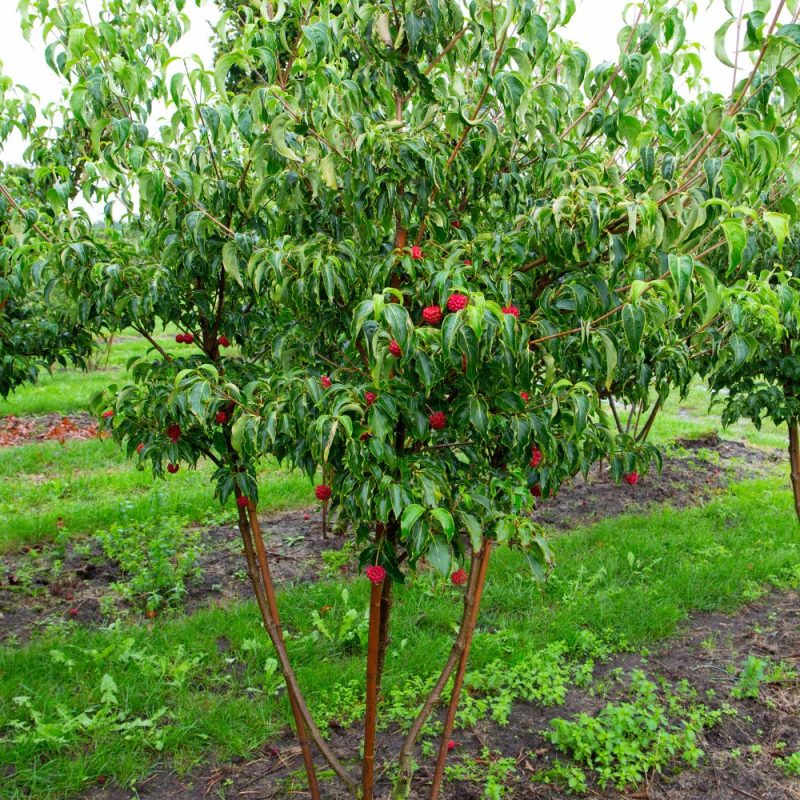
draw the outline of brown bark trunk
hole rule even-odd
[[[379,644],[381,621],[381,608],[384,584],[389,581],[385,580],[382,584],[372,584],[370,598],[368,655],[367,659],[365,723],[363,744],[364,752],[362,767],[362,800],[374,800],[374,761],[377,717]]]
[[[464,596],[464,607],[458,634],[447,660],[434,687],[430,692],[407,734],[399,755],[398,766],[398,774],[392,795],[395,800],[402,800],[409,795],[411,780],[411,762],[416,741],[422,729],[440,698],[458,662],[466,644],[468,624],[474,606],[477,583],[480,573],[481,552],[472,553],[469,579]]]
[[[377,674],[377,690],[378,696],[380,696],[385,663],[389,640],[389,624],[391,615],[392,603],[392,582],[387,579],[382,584],[378,649]]]
[[[277,606],[272,582],[257,516],[252,504],[246,513],[244,509],[239,510],[239,526],[243,541],[247,565],[264,626],[276,651],[280,667],[285,680],[307,771],[309,778],[309,788],[315,800],[321,797],[306,736],[309,735],[333,770],[354,793],[358,785],[328,747],[312,718],[304,699],[289,659],[280,629],[277,623]]]
[[[793,490],[795,509],[798,520],[800,520],[800,433],[798,430],[798,419],[791,419],[788,424],[789,426],[789,451],[791,470],[791,481]]]
[[[440,792],[448,750],[448,743],[452,733],[474,632],[483,591],[492,542],[486,539],[481,556],[478,578],[476,582],[474,602],[469,616],[465,643],[461,654],[442,734],[438,759],[431,787],[430,800],[437,800]]]

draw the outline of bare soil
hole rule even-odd
[[[692,617],[682,633],[648,656],[621,654],[595,670],[598,679],[616,670],[643,669],[653,680],[662,677],[673,683],[686,679],[702,698],[712,688],[717,696],[711,706],[729,703],[738,713],[724,716],[701,742],[705,755],[697,769],[675,768],[653,776],[645,783],[622,792],[590,786],[590,797],[609,799],[626,797],[650,800],[799,800],[800,780],[786,776],[774,763],[774,757],[800,750],[800,681],[794,680],[774,685],[763,685],[759,699],[736,700],[729,695],[735,680],[735,671],[749,654],[785,661],[800,669],[800,597],[797,592],[774,593],[755,604],[748,604],[736,614],[704,613]],[[137,786],[136,792],[105,784],[83,795],[88,800],[197,800],[208,797],[222,798],[297,799],[308,797],[294,780],[303,766],[296,746],[289,738],[263,748],[249,758],[226,764],[211,763],[182,778],[167,769],[159,769]],[[624,686],[615,697],[600,697],[583,689],[571,688],[563,706],[552,709],[522,702],[514,707],[508,727],[489,722],[453,734],[458,743],[452,758],[480,763],[487,745],[496,757],[514,758],[518,766],[504,797],[519,800],[567,800],[571,795],[559,788],[532,781],[533,775],[546,769],[558,754],[541,734],[553,717],[568,718],[579,713],[595,714],[609,700],[624,700]],[[457,781],[446,784],[442,796],[448,800],[483,800],[483,786]],[[420,767],[410,800],[426,799],[433,765],[418,754]],[[331,745],[343,755],[353,752],[359,740],[359,730],[334,732]],[[400,736],[390,732],[379,737],[378,763],[392,759],[399,748]],[[343,800],[348,797],[338,786],[327,782],[322,789],[325,800]],[[389,797],[389,781],[382,777],[375,795],[382,800]]]
[[[635,486],[615,485],[607,470],[593,470],[588,478],[578,477],[555,498],[544,499],[535,514],[536,519],[551,528],[564,529],[665,503],[679,509],[704,502],[725,489],[730,481],[766,473],[784,460],[783,453],[753,448],[739,442],[723,441],[714,434],[696,440],[679,440],[665,460],[662,473],[652,471]],[[84,541],[69,541],[60,549],[51,544],[24,547],[20,552],[0,556],[0,642],[25,642],[40,629],[65,620],[84,625],[98,625],[112,618],[121,614],[134,615],[139,612],[115,600],[113,583],[125,580],[117,564],[106,559],[96,543]],[[323,553],[341,549],[346,539],[329,531],[327,540],[322,538],[320,509],[314,507],[263,516],[262,523],[276,583],[283,585],[316,580],[327,570]],[[202,578],[188,586],[185,607],[176,611],[191,611],[208,604],[251,597],[238,531],[235,525],[220,525],[203,531]],[[353,567],[352,560],[342,566],[345,573]]]

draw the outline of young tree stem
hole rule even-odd
[[[374,800],[374,765],[377,717],[379,648],[381,617],[381,604],[384,584],[388,582],[388,578],[381,584],[372,584],[370,596],[369,629],[366,681],[366,703],[364,737],[363,745],[364,749],[362,768],[362,800]]]

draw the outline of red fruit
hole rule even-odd
[[[330,486],[323,484],[316,486],[315,495],[317,499],[323,502],[329,500],[332,494],[332,491]]]
[[[460,311],[466,307],[468,303],[468,298],[464,295],[459,293],[455,293],[450,296],[447,303],[447,307],[449,311],[454,312]]]
[[[531,495],[535,498],[542,498],[542,492],[541,488],[539,484],[534,484],[530,489]]]
[[[411,250],[411,254],[413,259],[418,260],[423,259],[423,254],[422,249],[419,245],[414,245]]]
[[[182,434],[182,430],[180,426],[176,423],[169,425],[166,431],[168,438],[175,444],[180,438]]]
[[[168,473],[173,474],[177,473],[179,470],[179,464],[171,463],[167,464],[167,469]]]
[[[448,741],[448,751],[450,751],[454,750],[456,746],[455,742],[452,739]]]
[[[65,594],[65,598],[66,600],[71,601],[74,599],[74,594],[71,592],[67,592],[69,593]]]
[[[454,585],[459,586],[464,585],[468,579],[468,575],[464,569],[459,569],[451,575],[451,581]]]
[[[634,486],[639,482],[640,476],[637,471],[634,471],[624,476],[624,479],[629,485]]]
[[[108,409],[102,413],[102,417],[107,419],[112,417],[114,416],[114,412],[112,409]]]
[[[370,391],[366,391],[364,396],[367,407],[370,407],[377,399],[377,394]]]
[[[386,570],[381,566],[369,566],[365,571],[366,575],[370,582],[375,585],[379,585],[386,579]]]
[[[311,518],[309,514],[304,514],[303,517],[304,520],[310,520]]]
[[[464,259],[464,264],[469,266],[473,263],[471,259]]]
[[[218,411],[215,416],[216,423],[221,424],[225,424],[228,419],[228,414],[224,411]]]
[[[75,607],[71,607],[68,611],[69,616],[75,618],[78,614],[78,609]]]
[[[329,388],[332,384],[332,382],[329,376],[325,375],[323,375],[320,380],[321,384],[325,389]]]
[[[217,342],[220,347],[225,347],[229,346],[230,343],[226,336],[222,335],[220,337],[219,335]]]
[[[183,340],[185,344],[192,344],[194,341],[194,335],[191,333],[185,333],[184,336]]]
[[[451,227],[455,228],[456,229],[460,229],[461,227],[461,222],[458,220],[454,220],[452,221],[451,222]]]
[[[544,457],[542,451],[535,445],[533,445],[532,450],[532,456],[530,464],[531,467],[536,468],[542,463]]]
[[[183,333],[180,333],[175,336],[175,341],[178,343],[184,343],[185,341],[185,337]]]
[[[102,785],[105,784],[106,780],[106,776],[102,775],[98,775],[96,779],[98,783]]]
[[[519,395],[522,400],[527,403],[529,401],[530,397],[528,393],[524,391],[520,391]]]
[[[399,359],[402,355],[402,350],[398,342],[393,339],[390,343],[388,349],[391,355]]]
[[[423,309],[422,313],[422,317],[425,323],[429,325],[434,325],[438,324],[442,321],[443,315],[442,310],[440,306],[430,306]]]
[[[360,441],[364,442],[369,440],[373,438],[373,434],[369,431],[365,431],[359,437]]]
[[[140,454],[143,450],[145,446],[145,444],[143,443],[139,443],[136,448],[136,452]]]
[[[236,497],[237,506],[241,508],[246,508],[249,503],[248,497],[244,495],[240,495]]]
[[[519,318],[520,312],[518,308],[514,305],[510,305],[502,308],[502,312],[507,315],[511,315],[515,317],[515,318]]]
[[[430,414],[429,419],[430,426],[435,430],[441,430],[445,428],[447,423],[446,413],[439,411]]]

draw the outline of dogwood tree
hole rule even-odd
[[[768,17],[762,0],[746,19],[755,59],[727,98],[701,90],[701,61],[685,37],[684,4],[655,0],[632,4],[618,38],[618,59],[595,66],[561,31],[575,9],[571,2],[313,2],[309,0],[228,4],[219,25],[220,53],[212,71],[196,59],[172,60],[169,49],[186,28],[182,2],[106,0],[95,18],[78,1],[28,3],[27,24],[43,24],[50,63],[67,86],[63,121],[89,139],[94,167],[81,179],[84,195],[118,199],[124,236],[71,224],[65,212],[53,251],[76,296],[90,296],[109,325],[133,325],[153,345],[149,356],[131,365],[131,383],[113,387],[94,404],[126,451],[163,476],[207,458],[215,464],[214,487],[223,503],[233,496],[256,600],[285,678],[313,798],[320,796],[312,745],[353,793],[372,798],[379,689],[389,637],[393,587],[424,563],[465,586],[461,626],[438,679],[411,726],[400,754],[394,795],[410,793],[415,740],[453,678],[430,797],[437,797],[492,548],[500,544],[521,550],[539,578],[551,565],[544,533],[527,512],[602,457],[616,477],[646,471],[659,455],[653,446],[616,430],[600,398],[661,329],[682,318],[690,336],[710,330],[720,310],[716,276],[702,263],[741,225],[735,199],[763,175],[754,165],[777,160],[774,128],[792,121],[790,69],[800,41],[781,1]],[[267,454],[305,471],[316,482],[315,497],[351,527],[371,589],[364,741],[360,780],[326,742],[310,715],[284,643],[258,515],[257,464]],[[178,327],[179,354],[168,352],[153,334],[164,323]],[[167,108],[161,124],[153,118],[156,102]]]

